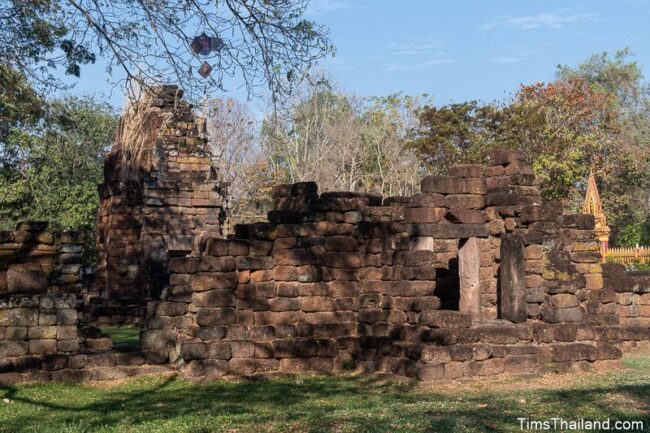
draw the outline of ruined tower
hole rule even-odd
[[[91,302],[102,308],[89,314],[109,322],[138,321],[146,299],[156,298],[169,280],[167,263],[170,256],[190,254],[201,235],[222,236],[226,217],[225,188],[214,168],[207,137],[205,119],[194,116],[192,106],[182,100],[182,91],[175,86],[163,86],[152,89],[137,103],[129,107],[121,119],[115,141],[109,153],[105,158],[104,181],[98,188],[101,202],[98,213],[98,264],[96,286],[99,298]]]

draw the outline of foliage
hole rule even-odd
[[[593,57],[574,69],[564,66],[559,67],[556,81],[523,85],[510,101],[482,105],[474,101],[439,107],[425,106],[420,113],[420,131],[412,144],[433,172],[444,173],[451,164],[485,162],[487,151],[496,147],[507,147],[521,150],[531,164],[539,180],[543,196],[548,199],[560,199],[573,211],[579,210],[586,186],[586,180],[591,169],[596,173],[603,203],[613,234],[613,245],[624,241],[618,239],[620,230],[627,225],[643,222],[650,215],[650,142],[648,138],[650,127],[648,88],[636,63],[628,60],[629,52],[619,51],[613,59],[605,53]]]
[[[91,233],[94,229],[98,199],[96,188],[103,178],[103,155],[112,141],[117,125],[117,118],[111,107],[97,102],[91,98],[70,97],[51,101],[44,108],[44,117],[32,126],[19,129],[13,128],[0,148],[0,218],[2,229],[12,229],[19,220],[47,220],[55,229],[72,229],[87,231],[89,244],[95,241]]]
[[[452,165],[460,163],[478,163],[483,161],[486,152],[484,135],[488,122],[498,122],[497,115],[502,114],[488,106],[482,106],[476,100],[438,107],[427,105],[419,111],[419,133],[416,139],[410,145],[416,148],[434,173],[441,174],[445,173]]]
[[[558,77],[563,78],[581,75],[594,89],[613,95],[613,108],[618,128],[612,133],[613,139],[610,145],[596,150],[597,157],[594,162],[595,169],[600,178],[601,195],[610,224],[613,229],[612,238],[613,244],[618,245],[625,240],[619,240],[619,230],[628,225],[641,225],[650,218],[650,87],[637,63],[631,60],[629,50],[618,50],[612,57],[607,53],[596,54],[574,69],[564,66],[559,67]],[[644,245],[650,245],[648,237],[640,240]]]
[[[332,85],[324,78],[302,88],[288,101],[284,103],[283,109],[267,117],[262,126],[262,143],[278,178],[288,182],[315,181],[324,189],[355,190],[358,186],[358,172],[361,164],[359,135],[354,132],[359,130],[358,111],[358,102],[332,90]]]
[[[33,124],[43,116],[43,101],[36,93],[23,74],[14,70],[4,63],[0,62],[0,143],[1,145],[13,128],[20,127],[25,127]]]
[[[336,90],[326,77],[320,77],[309,85],[302,88],[283,108],[265,119],[262,128],[262,143],[278,179],[288,182],[316,181],[322,190],[373,191],[388,195],[402,195],[414,192],[422,174],[422,166],[414,152],[407,148],[409,135],[415,120],[414,114],[419,104],[419,99],[396,95],[383,98],[360,99]]]
[[[625,247],[633,247],[640,244],[641,238],[641,226],[636,224],[629,224],[620,229],[618,236],[618,246]]]
[[[518,113],[516,119],[533,119],[523,137],[519,137],[519,147],[530,159],[540,179],[540,186],[545,197],[553,199],[570,199],[579,197],[576,180],[586,178],[590,169],[595,167],[599,158],[615,142],[612,133],[617,130],[616,115],[613,111],[612,95],[593,89],[586,80],[576,77],[568,80],[522,87],[515,100],[512,110]]]
[[[11,1],[5,0],[0,3],[0,56],[7,65],[39,84],[57,83],[51,72],[58,66],[64,66],[67,74],[79,76],[80,65],[95,62],[95,56],[88,48],[88,43],[80,28],[72,29],[69,24],[75,25],[68,13],[65,3],[47,0]]]
[[[567,80],[577,76],[585,79],[600,90],[614,95],[616,101],[625,113],[629,114],[635,112],[648,110],[648,94],[650,87],[645,83],[643,74],[637,62],[630,60],[631,53],[628,48],[616,51],[613,56],[606,52],[595,54],[575,68],[559,64],[557,73],[558,79]]]
[[[364,156],[362,184],[366,189],[375,190],[385,195],[409,195],[419,191],[419,179],[426,174],[425,169],[419,161],[414,150],[409,148],[408,144],[417,122],[416,113],[426,95],[420,98],[416,98],[396,94],[385,97],[376,97],[370,98],[370,103],[361,114],[362,128],[360,132]]]
[[[250,222],[264,219],[269,205],[269,199],[274,180],[267,160],[262,153],[256,140],[258,135],[253,115],[245,104],[231,99],[209,99],[202,105],[202,115],[206,116],[212,154],[215,159],[214,163],[222,180],[228,183],[230,221],[232,225],[243,222]]]
[[[650,217],[648,217],[645,222],[644,222],[640,224],[641,228],[641,233],[640,244],[648,246],[650,246]]]
[[[0,387],[0,432],[104,432],[158,433],[211,432],[461,432],[518,432],[522,430],[517,418],[525,416],[532,420],[546,420],[557,417],[567,420],[585,420],[643,421],[646,428],[650,420],[647,410],[650,397],[649,359],[647,355],[625,359],[626,369],[601,373],[548,374],[543,377],[473,379],[466,383],[457,381],[438,386],[419,386],[412,380],[389,379],[376,376],[281,377],[264,380],[253,380],[200,382],[169,379],[162,377],[122,381],[106,386],[94,384],[79,385],[47,384]]]
[[[131,88],[173,82],[178,84],[192,95],[227,89],[233,77],[251,93],[265,82],[275,97],[286,94],[301,74],[318,60],[333,51],[326,28],[302,17],[308,5],[308,0],[247,1],[241,0],[168,0],[146,1],[116,0],[108,1],[86,0],[68,0],[59,2],[51,0],[0,0],[0,58],[12,69],[24,74],[40,89],[60,88],[65,84],[54,75],[57,68],[63,68],[66,74],[78,77],[84,64],[94,63],[99,56],[109,61],[108,73],[116,67],[122,70]],[[222,47],[207,56],[195,55],[190,46],[194,38],[204,33],[220,39]],[[211,63],[215,71],[204,81],[196,71],[205,60]]]
[[[617,241],[617,245],[623,247],[634,247],[638,245],[650,245],[650,218],[648,220],[642,223],[634,223],[625,225],[622,229],[619,230]]]
[[[626,269],[629,271],[639,271],[650,272],[650,264],[643,263],[639,262],[632,262],[626,264]]]

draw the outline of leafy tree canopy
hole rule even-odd
[[[650,215],[650,110],[650,94],[642,73],[637,64],[629,59],[628,50],[622,50],[611,56],[605,53],[594,56],[575,68],[560,66],[554,82],[523,85],[511,100],[502,103],[484,104],[469,102],[438,107],[426,107],[421,111],[419,137],[411,143],[435,172],[445,172],[450,165],[461,162],[482,162],[490,149],[503,146],[521,150],[528,159],[538,177],[544,198],[563,200],[568,207],[577,211],[582,200],[589,171],[594,169],[599,180],[601,196],[613,233],[614,245],[632,237],[622,235],[623,227],[645,223]],[[626,229],[628,234],[635,230]]]
[[[43,101],[34,90],[23,74],[19,73],[0,62],[0,146],[6,137],[14,127],[27,126],[33,124],[43,116]]]
[[[617,51],[613,56],[606,52],[595,54],[575,68],[564,65],[558,65],[557,78],[561,80],[567,80],[573,77],[579,77],[584,79],[601,90],[615,95],[617,103],[626,111],[647,110],[650,93],[650,87],[644,80],[643,74],[637,63],[631,60],[628,48]]]
[[[94,228],[98,198],[96,188],[103,178],[103,155],[113,139],[117,125],[117,117],[110,106],[96,102],[90,98],[68,98],[52,101],[46,105],[44,117],[35,124],[29,127],[11,130],[0,150],[0,219],[3,229],[11,229],[17,221],[30,219],[50,221],[54,227],[62,229],[73,229],[90,231]]]
[[[389,195],[413,194],[423,173],[422,166],[413,149],[407,148],[409,134],[416,120],[415,111],[421,102],[417,99],[396,94],[383,98],[360,99],[341,91],[325,77],[316,77],[311,82],[300,89],[281,109],[267,117],[262,125],[261,140],[276,179],[281,182],[316,181],[322,191],[342,190],[347,191],[371,191]]]

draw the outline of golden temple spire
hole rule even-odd
[[[608,247],[609,235],[611,230],[607,224],[606,216],[603,210],[598,190],[594,173],[591,171],[589,176],[587,188],[583,205],[582,212],[594,215],[595,221],[595,227],[594,229],[601,244],[601,253],[604,255],[607,251]]]

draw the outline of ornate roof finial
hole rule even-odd
[[[595,177],[592,169],[589,176],[586,193],[582,209],[582,212],[594,215],[595,221],[595,225],[594,230],[601,244],[601,251],[604,255],[608,248],[609,235],[611,230],[607,224],[606,216],[603,210],[602,203],[600,199]]]

